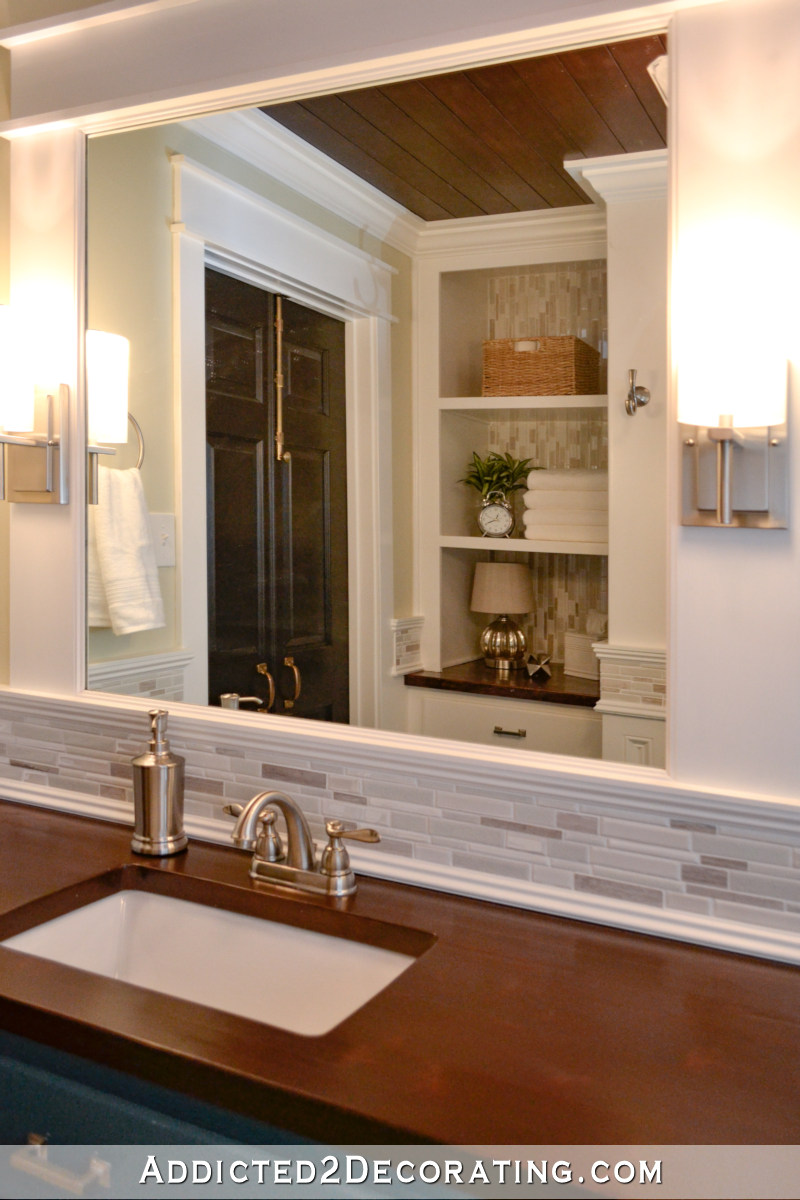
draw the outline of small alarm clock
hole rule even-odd
[[[488,494],[482,502],[482,506],[477,515],[477,520],[483,536],[501,538],[510,536],[515,524],[515,518],[510,504],[503,492],[495,491]]]

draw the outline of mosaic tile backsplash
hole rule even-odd
[[[533,265],[510,272],[503,272],[490,276],[487,282],[488,339],[570,335],[582,338],[600,352],[600,391],[605,393],[607,384],[607,272],[605,259]]]
[[[606,409],[588,409],[568,410],[544,409],[535,418],[519,417],[494,421],[489,424],[489,449],[498,452],[510,451],[517,458],[531,460],[531,466],[551,470],[575,469],[608,470],[608,426]]]
[[[222,813],[222,804],[244,800],[270,785],[286,789],[303,805],[316,836],[322,833],[322,814],[377,828],[383,840],[374,852],[624,901],[647,910],[672,910],[800,934],[800,831],[738,818],[697,816],[698,806],[690,797],[677,811],[674,798],[670,810],[609,797],[588,801],[571,798],[564,782],[524,784],[522,772],[494,783],[450,762],[428,776],[394,756],[340,749],[336,759],[292,748],[272,730],[245,732],[238,726],[235,733],[173,734],[173,748],[186,757],[186,812],[219,820],[221,833],[232,824]],[[47,717],[0,699],[0,779],[25,780],[79,794],[105,798],[118,808],[120,820],[132,821],[131,757],[141,751],[146,735],[146,714],[67,705]]]
[[[569,630],[585,632],[587,613],[595,611],[608,616],[608,559],[598,556],[547,554],[530,555],[531,569],[536,606],[525,626],[527,643],[534,652],[550,654],[554,662],[564,662],[564,634]]]

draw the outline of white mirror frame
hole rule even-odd
[[[414,50],[399,54],[365,45],[349,54],[339,53],[339,66],[320,66],[297,76],[286,61],[272,75],[210,91],[202,89],[202,63],[186,82],[183,99],[167,88],[169,58],[179,43],[159,45],[152,76],[163,86],[126,104],[105,94],[71,110],[55,101],[49,110],[49,54],[37,55],[36,41],[9,41],[20,106],[30,108],[0,128],[6,135],[25,134],[12,143],[12,303],[23,302],[31,290],[52,300],[47,326],[61,337],[62,374],[75,392],[72,469],[76,496],[82,494],[84,480],[82,374],[77,348],[83,342],[84,134],[160,120],[174,120],[226,104],[232,106],[342,88],[360,83],[534,53],[587,41],[607,41],[663,28],[670,14],[694,6],[680,0],[603,15],[608,5],[596,0],[590,18],[543,29],[518,28],[493,38],[453,41],[453,31],[434,24],[444,7],[431,11],[429,28],[418,31]],[[467,779],[482,788],[546,789],[574,801],[605,805],[608,809],[717,817],[784,837],[794,831],[796,809],[783,779],[768,795],[713,785],[702,763],[697,732],[679,763],[674,747],[702,715],[678,674],[677,654],[669,648],[672,773],[441,742],[362,729],[282,727],[280,741],[298,751],[325,757],[333,764],[393,765],[418,775]],[[18,695],[21,711],[77,716],[99,711],[139,713],[152,702],[84,694],[84,506],[76,503],[57,511],[22,508],[11,513],[11,705]],[[223,731],[229,739],[252,734],[256,717],[174,707],[178,736],[198,738]],[[668,914],[630,914],[608,901],[590,917],[656,931],[669,929]],[[670,497],[670,554],[672,578],[684,579],[686,567],[676,563],[676,547],[691,549],[696,544],[677,531],[675,494]],[[740,932],[722,932],[697,918],[695,936],[721,944],[742,944]],[[577,894],[566,892],[551,904],[552,911],[586,916]],[[763,931],[783,955],[799,953],[794,935]],[[493,895],[492,886],[475,876],[463,885],[473,895]],[[674,593],[670,601],[671,620],[684,615],[690,599]],[[677,447],[669,446],[669,481],[675,493]],[[85,50],[88,75],[96,73],[90,38]],[[697,622],[678,650],[686,657],[686,642],[697,642]],[[551,7],[531,1],[526,20]],[[393,877],[417,881],[393,863]],[[699,786],[673,777],[679,764],[683,778],[702,780]],[[497,889],[498,897],[523,904],[507,890]],[[279,740],[264,723],[263,740]],[[59,187],[42,188],[42,173]],[[63,117],[72,123],[68,130],[56,126]],[[206,79],[219,79],[208,63]],[[473,27],[481,27],[476,4]],[[710,770],[720,765],[710,753]],[[541,896],[536,907],[549,907]],[[50,794],[42,803],[57,803]]]

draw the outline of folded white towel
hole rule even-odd
[[[596,490],[608,490],[608,471],[581,469],[566,469],[564,470],[533,470],[529,472],[527,479],[527,485],[529,489],[538,489],[579,490],[587,489]]]
[[[529,540],[558,542],[562,545],[572,542],[589,542],[604,546],[607,542],[607,530],[606,526],[574,525],[541,525],[537,526],[524,526],[524,537]]]
[[[139,470],[121,470],[99,467],[98,504],[89,507],[88,570],[89,625],[93,627],[111,627],[116,636],[163,627],[165,620],[149,517]]]
[[[607,526],[608,520],[607,512],[603,509],[583,509],[566,508],[555,510],[540,511],[526,508],[523,513],[523,522],[526,527],[531,527],[546,525],[570,525],[578,523],[585,525]]]
[[[526,508],[545,510],[556,508],[562,509],[567,506],[572,509],[584,510],[589,509],[607,509],[608,501],[607,493],[603,490],[595,490],[583,489],[577,490],[551,489],[533,489],[523,492],[523,501]]]

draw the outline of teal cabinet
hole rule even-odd
[[[300,1144],[308,1140],[293,1133],[187,1097],[164,1088],[10,1034],[0,1033],[0,1145],[26,1144],[32,1137],[53,1145],[121,1145]]]

